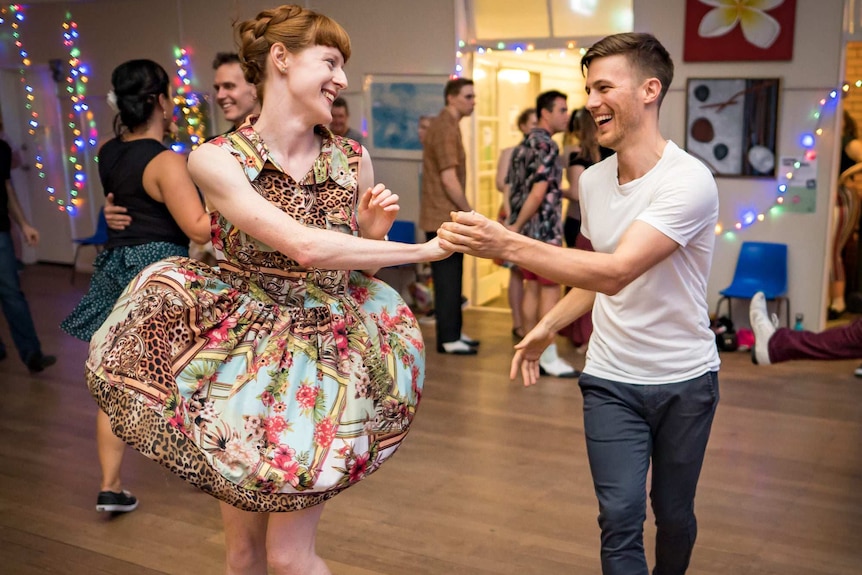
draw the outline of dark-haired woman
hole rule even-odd
[[[376,471],[401,443],[413,420],[423,387],[424,343],[416,320],[397,292],[362,270],[447,257],[435,239],[421,245],[383,241],[398,212],[398,196],[374,181],[371,163],[363,146],[328,131],[332,102],[348,84],[343,67],[351,52],[348,34],[333,20],[298,6],[280,6],[236,25],[245,75],[264,96],[259,119],[192,152],[188,166],[213,211],[213,243],[219,262],[217,269],[181,257],[151,265],[134,279],[92,341],[87,366],[91,392],[118,425],[123,438],[143,453],[222,501],[228,574],[261,575],[268,573],[318,575],[331,573],[314,547],[316,528],[326,500]]]
[[[183,157],[165,148],[161,141],[169,123],[172,110],[168,75],[158,64],[149,60],[133,60],[120,65],[113,71],[110,103],[118,112],[115,121],[115,137],[99,149],[99,175],[105,194],[113,194],[117,202],[126,207],[133,220],[124,230],[109,229],[109,239],[105,250],[98,256],[88,292],[61,326],[67,333],[88,342],[108,316],[123,290],[136,274],[150,264],[172,256],[188,256],[189,238],[202,243],[209,240],[209,219],[189,174]],[[113,434],[109,417],[101,409],[97,417],[97,443],[102,475],[96,510],[107,512],[129,512],[137,507],[137,499],[122,487],[120,472],[125,443]]]

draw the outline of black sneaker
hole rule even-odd
[[[108,512],[119,513],[130,512],[136,509],[138,505],[138,500],[129,492],[125,490],[119,493],[108,491],[101,491],[98,495],[96,509],[99,512]]]
[[[56,357],[52,355],[45,355],[41,354],[34,355],[29,358],[26,363],[28,370],[32,373],[37,373],[42,371],[46,368],[56,363]]]

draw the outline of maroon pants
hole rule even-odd
[[[862,358],[862,317],[847,325],[825,330],[818,333],[807,331],[796,331],[785,328],[779,328],[769,340],[768,349],[770,362],[775,363],[801,359],[824,360],[855,359]]]
[[[575,346],[581,346],[588,343],[593,330],[592,319],[591,321],[592,312],[589,311],[561,330],[560,334],[570,338],[572,342]],[[594,251],[590,241],[580,234],[577,234],[574,248],[590,251]]]

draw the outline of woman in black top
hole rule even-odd
[[[209,218],[187,170],[185,158],[167,149],[160,141],[170,122],[172,109],[168,75],[158,64],[149,60],[133,60],[117,66],[112,75],[112,87],[108,101],[119,111],[115,121],[115,138],[104,144],[99,151],[99,173],[105,195],[112,194],[117,203],[127,208],[132,221],[124,230],[110,229],[107,247],[97,258],[89,290],[73,312],[60,324],[65,332],[87,342],[108,316],[118,298],[135,275],[150,264],[172,256],[188,256],[189,239],[202,243],[209,241],[210,229]],[[97,511],[126,512],[137,508],[137,499],[121,487],[120,472],[125,443],[113,435],[107,415],[100,411],[97,420],[97,442],[102,474],[101,486],[97,501]]]

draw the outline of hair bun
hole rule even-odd
[[[255,18],[236,23],[234,28],[240,61],[246,81],[258,86],[260,96],[265,75],[270,48],[273,44],[282,43],[288,51],[294,53],[317,44],[336,47],[343,53],[346,62],[350,54],[350,44],[348,35],[340,25],[323,15],[294,4],[288,4],[262,11]]]

